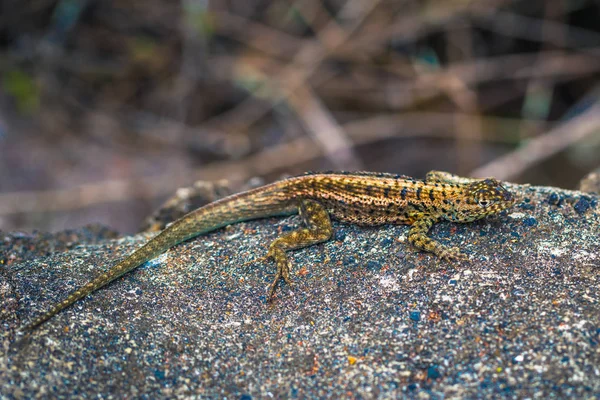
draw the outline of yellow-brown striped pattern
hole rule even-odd
[[[179,243],[230,224],[254,219],[300,213],[307,227],[286,234],[273,241],[266,256],[261,260],[274,259],[278,272],[269,290],[269,300],[274,295],[277,282],[282,279],[291,284],[289,276],[290,265],[285,251],[308,246],[328,240],[332,234],[330,217],[344,222],[363,225],[377,225],[390,223],[411,225],[408,235],[409,242],[419,249],[434,253],[442,259],[459,260],[465,259],[458,248],[449,248],[427,236],[429,230],[437,221],[470,222],[497,213],[510,207],[514,202],[512,194],[493,178],[478,180],[458,177],[445,172],[431,171],[423,181],[404,176],[382,173],[356,172],[309,173],[224,198],[193,211],[175,222],[125,259],[71,294],[20,330],[29,332],[72,304]]]

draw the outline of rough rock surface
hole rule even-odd
[[[274,273],[273,264],[240,266],[264,253],[269,241],[300,224],[298,217],[274,218],[238,224],[186,242],[105,287],[51,319],[26,340],[14,341],[17,328],[145,242],[152,235],[140,235],[117,240],[99,240],[84,229],[69,236],[70,247],[59,237],[0,233],[0,298],[2,302],[0,377],[2,399],[68,396],[84,398],[154,398],[195,397],[227,398],[380,397],[438,398],[447,397],[589,397],[600,394],[600,211],[598,195],[557,189],[514,185],[510,188],[522,197],[513,209],[496,218],[468,224],[437,224],[430,235],[448,244],[460,246],[471,257],[469,263],[449,264],[408,246],[406,226],[363,228],[335,223],[335,237],[329,242],[292,253],[294,288],[281,283],[274,303],[265,303],[265,291]]]

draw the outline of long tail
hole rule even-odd
[[[41,315],[20,329],[21,332],[31,331],[77,301],[111,282],[126,273],[161,254],[173,246],[198,235],[212,231],[233,223],[279,215],[288,215],[295,212],[293,201],[285,194],[286,180],[266,186],[224,198],[200,208],[183,216],[121,262],[80,288],[72,292],[61,302],[56,304],[45,313]]]

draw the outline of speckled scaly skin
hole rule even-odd
[[[77,301],[177,244],[194,237],[234,223],[261,218],[299,213],[307,226],[283,235],[272,242],[266,255],[259,260],[273,259],[277,267],[277,274],[269,289],[268,298],[272,299],[278,281],[282,279],[291,284],[289,275],[290,267],[286,251],[300,248],[326,241],[333,235],[330,217],[344,222],[361,225],[406,224],[412,226],[408,234],[408,241],[418,249],[433,253],[443,259],[454,261],[467,259],[457,248],[449,248],[427,236],[429,229],[440,220],[464,223],[480,219],[508,208],[515,202],[512,194],[493,178],[478,180],[458,177],[445,172],[431,171],[423,181],[404,176],[382,173],[354,172],[310,173],[280,181],[258,188],[221,199],[191,212],[175,222],[122,261],[71,294],[21,329],[24,333],[32,330]]]

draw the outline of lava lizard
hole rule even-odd
[[[515,202],[514,196],[497,180],[492,178],[480,179],[462,178],[442,171],[430,171],[424,181],[406,176],[383,173],[359,172],[341,172],[311,173],[278,181],[274,183],[223,198],[192,211],[174,222],[147,243],[107,271],[71,293],[63,300],[22,328],[21,332],[31,331],[77,301],[181,242],[231,224],[254,219],[299,213],[306,226],[278,237],[271,243],[267,254],[258,260],[273,259],[278,270],[268,292],[268,299],[272,299],[277,283],[281,279],[290,284],[290,265],[285,251],[301,248],[326,241],[333,235],[330,217],[343,222],[361,225],[404,224],[411,225],[407,240],[415,247],[451,261],[467,259],[458,248],[450,248],[427,236],[428,232],[433,225],[441,220],[463,223],[474,221],[507,209]]]

